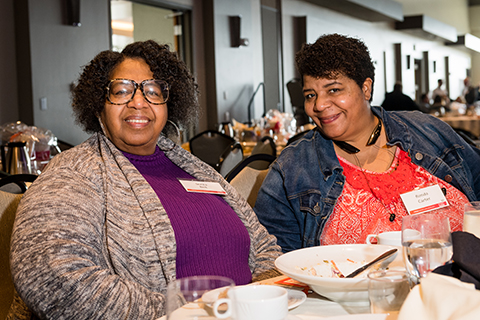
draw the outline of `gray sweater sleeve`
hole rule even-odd
[[[24,197],[19,208],[12,238],[11,264],[17,290],[26,303],[40,318],[63,319],[155,319],[163,313],[164,295],[151,291],[135,282],[119,275],[114,272],[104,248],[105,234],[104,229],[105,225],[104,216],[101,212],[104,208],[101,185],[97,185],[78,173],[65,167],[43,173]]]

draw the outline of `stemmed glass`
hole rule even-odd
[[[463,231],[468,232],[474,235],[478,238],[480,238],[480,201],[468,202],[470,203],[465,204],[464,216],[463,227]]]
[[[423,214],[411,215],[403,218],[402,223],[402,243],[406,268],[409,273],[417,283],[430,272],[436,268],[445,264],[452,260],[453,251],[448,217],[440,213],[425,213]]]
[[[166,306],[167,320],[184,320],[188,319],[195,320],[201,318],[216,319],[214,318],[225,319],[230,315],[229,306],[217,305],[226,299],[228,291],[234,287],[234,281],[228,278],[219,276],[192,276],[171,281],[167,287]],[[227,297],[231,300],[234,298],[230,296]]]

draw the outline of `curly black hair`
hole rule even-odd
[[[106,102],[107,86],[111,79],[111,75],[116,67],[127,58],[142,59],[149,65],[155,79],[165,80],[170,86],[169,97],[167,101],[168,119],[185,128],[195,123],[199,112],[198,95],[198,86],[184,62],[180,60],[176,53],[171,51],[168,45],[159,44],[152,40],[135,42],[125,47],[121,53],[115,52],[109,50],[100,52],[83,70],[73,91],[72,105],[76,121],[87,133],[101,132],[101,128],[98,118],[104,108]],[[176,129],[172,126],[165,125],[164,133],[169,133]]]
[[[364,43],[358,39],[337,34],[329,34],[319,37],[314,44],[304,44],[301,49],[296,55],[296,65],[298,70],[302,77],[306,75],[316,78],[320,78],[333,79],[339,75],[343,75],[355,81],[361,89],[367,77],[372,80],[372,90],[370,100],[372,102],[373,92],[373,87],[375,72],[375,68],[371,59],[368,49]]]

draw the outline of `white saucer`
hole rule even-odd
[[[290,289],[286,289],[288,293],[288,309],[290,310],[300,305],[305,301],[307,297],[305,293],[301,291],[297,290]]]
[[[288,309],[290,310],[297,307],[303,303],[306,299],[307,297],[304,292],[297,290],[290,289],[286,289],[288,294]],[[226,288],[219,288],[210,291],[203,294],[202,299],[204,301],[208,304],[209,302],[212,303],[217,299],[220,293],[226,290]]]

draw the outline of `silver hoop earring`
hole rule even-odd
[[[98,120],[102,131],[104,135],[108,138],[108,136],[107,136],[105,128],[103,123],[100,117],[97,117]]]
[[[171,138],[170,139],[174,142],[179,145],[181,144],[181,132],[179,128],[172,120],[168,119],[167,122],[171,123],[174,127],[176,132],[176,136],[177,136],[175,140]]]

